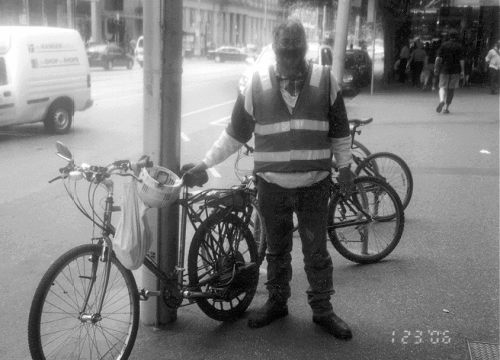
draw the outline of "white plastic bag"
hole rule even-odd
[[[136,184],[133,182],[124,184],[124,191],[123,200],[121,206],[121,215],[115,233],[113,241],[113,249],[119,261],[127,268],[131,270],[139,268],[143,263],[145,256],[151,245],[151,235],[146,216],[147,207],[138,196]]]

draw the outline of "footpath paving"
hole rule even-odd
[[[439,359],[498,359],[498,282],[498,143],[499,97],[490,95],[486,88],[477,87],[458,89],[449,115],[437,114],[435,110],[438,102],[437,92],[428,92],[397,85],[386,89],[379,89],[371,96],[367,90],[346,102],[350,118],[374,116],[374,124],[363,130],[362,141],[371,149],[389,149],[403,156],[413,167],[416,184],[414,204],[407,211],[405,233],[402,243],[388,261],[368,266],[355,266],[331,251],[334,261],[334,281],[337,291],[333,301],[335,310],[352,326],[354,336],[351,341],[340,341],[322,332],[312,321],[305,294],[307,283],[303,269],[300,247],[297,242],[294,251],[294,272],[289,316],[261,329],[248,329],[246,317],[231,323],[220,323],[207,317],[194,305],[178,309],[178,321],[159,329],[141,324],[131,359],[197,359],[356,359],[380,360]],[[461,156],[459,148],[454,142],[462,143],[464,138],[481,143],[493,157],[478,163],[476,158]],[[482,234],[473,239],[478,248],[482,246],[481,255],[474,254],[466,241],[459,243],[460,235],[447,236],[457,227],[465,226],[458,219],[470,219],[462,231],[465,238],[471,236],[468,228]],[[470,216],[471,209],[464,209],[482,199],[493,199],[492,211]],[[472,194],[456,194],[455,189],[470,181],[470,171],[483,186]],[[264,304],[267,295],[264,287],[265,271],[261,270],[259,288],[249,311]],[[438,194],[426,195],[425,189],[439,186],[446,181],[451,184]],[[456,210],[442,204],[451,202],[459,203]],[[435,217],[446,212],[452,213],[438,222]],[[382,144],[380,134],[386,134]]]

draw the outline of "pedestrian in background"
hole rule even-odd
[[[410,55],[407,67],[409,67],[411,75],[412,85],[416,87],[420,86],[420,76],[424,68],[427,58],[427,54],[423,47],[423,45],[420,39],[417,39],[413,50]]]
[[[439,99],[440,101],[436,109],[439,114],[445,105],[446,105],[444,112],[445,114],[449,114],[449,107],[453,99],[455,90],[459,85],[460,78],[464,78],[464,51],[462,47],[458,42],[458,32],[452,30],[447,36],[448,40],[444,42],[438,50],[435,62],[435,76],[439,75]]]
[[[406,79],[406,71],[408,60],[410,56],[410,50],[408,46],[408,42],[406,40],[400,51],[399,58],[399,82],[404,83],[405,83]]]
[[[187,173],[192,174],[218,164],[235,152],[254,135],[255,139],[254,166],[257,182],[259,204],[264,220],[268,244],[266,257],[268,265],[266,285],[269,295],[265,304],[249,316],[248,326],[252,328],[263,327],[278,319],[288,315],[287,301],[291,295],[290,282],[292,277],[291,254],[293,243],[293,212],[297,215],[306,275],[310,285],[307,291],[307,298],[313,314],[312,320],[327,332],[338,338],[349,339],[353,336],[348,325],[334,313],[330,300],[333,293],[333,264],[327,248],[326,232],[332,152],[340,168],[339,182],[348,188],[352,186],[353,176],[350,170],[351,154],[351,139],[346,111],[340,88],[329,67],[315,65],[306,61],[307,43],[304,27],[299,20],[289,20],[274,28],[272,46],[276,56],[276,63],[268,68],[257,70],[243,93],[238,95],[231,117],[231,122],[208,152],[204,159]]]
[[[429,42],[425,42],[424,49],[426,52],[427,56],[424,64],[424,68],[422,72],[422,89],[427,90],[431,88],[433,81],[434,65],[436,54],[437,49],[435,49],[433,43]]]
[[[488,70],[490,90],[490,94],[498,94],[499,85],[500,69],[500,40],[498,40],[493,47],[488,53],[484,60],[488,63]]]

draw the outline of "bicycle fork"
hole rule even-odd
[[[102,181],[107,190],[107,195],[105,203],[104,219],[103,223],[104,225],[100,241],[102,241],[102,249],[101,253],[97,258],[94,254],[91,259],[92,263],[92,267],[90,279],[90,284],[81,308],[79,319],[83,322],[87,322],[96,323],[102,319],[101,313],[109,282],[109,278],[111,267],[111,254],[112,244],[109,235],[109,228],[111,225],[111,213],[119,209],[113,206],[113,183],[109,181]],[[104,275],[102,281],[102,290],[99,296],[97,308],[94,313],[87,313],[86,311],[90,297],[95,285],[97,278],[97,271],[99,262],[104,263]]]

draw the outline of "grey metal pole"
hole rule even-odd
[[[335,31],[335,40],[333,54],[333,61],[332,68],[334,75],[337,80],[339,84],[341,84],[344,70],[344,64],[345,54],[347,43],[347,39],[349,18],[350,4],[350,0],[339,0],[338,3],[336,24]]]
[[[67,24],[69,28],[74,28],[74,22],[73,15],[74,17],[73,4],[73,0],[68,0],[66,1],[67,7]]]
[[[179,171],[180,152],[181,79],[182,69],[182,1],[149,0],[144,2],[144,20],[143,24],[144,40],[144,115],[143,124],[144,134],[143,145],[144,153],[150,155],[154,162],[175,172]],[[177,262],[178,208],[174,206],[147,215],[153,231],[153,240],[152,249],[156,249],[156,260],[161,270],[169,275],[173,274]],[[160,296],[155,303],[153,299],[142,304],[141,311],[141,321],[147,325],[161,326],[177,319],[177,311],[166,307]],[[160,290],[158,281],[147,269],[142,267],[142,287],[153,290]]]
[[[180,137],[182,66],[182,15],[183,1],[164,1],[162,3],[162,19],[161,23],[162,33],[162,48],[161,91],[160,164],[177,173],[180,168]],[[173,274],[177,261],[177,242],[179,231],[179,209],[176,205],[160,210],[159,223],[159,240],[158,249],[160,269],[168,274]],[[175,321],[177,317],[177,311],[166,307],[161,301],[158,305],[158,324],[161,325]]]

